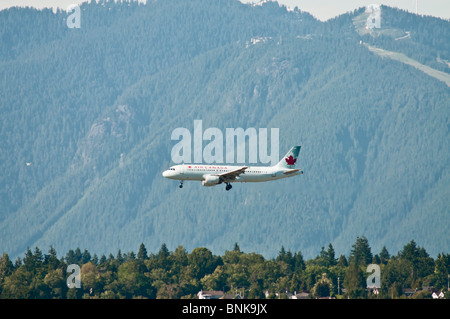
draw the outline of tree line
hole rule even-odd
[[[116,255],[103,256],[91,255],[87,249],[69,250],[64,257],[58,258],[56,251],[52,246],[46,255],[36,246],[33,252],[29,247],[23,258],[18,257],[14,264],[5,252],[0,259],[0,298],[5,299],[76,299],[135,298],[180,299],[196,298],[199,291],[219,290],[231,294],[238,292],[245,298],[257,299],[268,298],[287,298],[292,293],[307,292],[310,298],[332,297],[341,298],[406,298],[405,290],[414,291],[412,298],[430,298],[433,292],[443,292],[449,299],[448,285],[450,269],[450,254],[441,253],[434,259],[412,239],[398,254],[391,256],[385,246],[379,253],[374,255],[365,237],[358,237],[348,257],[344,255],[337,257],[331,243],[314,258],[305,261],[301,252],[293,252],[282,247],[275,258],[267,259],[260,254],[242,252],[237,242],[232,250],[225,252],[222,256],[214,255],[209,249],[202,247],[196,248],[190,253],[180,245],[172,253],[164,243],[157,253],[148,253],[145,245],[141,243],[137,255],[133,251],[123,254],[120,249]],[[381,287],[376,295],[367,286],[367,277],[371,274],[366,270],[369,264],[379,264],[381,275]],[[67,265],[79,265],[80,288],[68,288],[71,273]]]

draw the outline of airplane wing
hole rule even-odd
[[[219,176],[223,179],[226,180],[234,180],[235,178],[241,174],[245,173],[245,171],[248,167],[247,166],[243,166],[243,167],[236,169],[232,171],[219,174],[216,175]]]

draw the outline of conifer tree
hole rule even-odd
[[[4,279],[8,276],[10,276],[14,269],[13,263],[11,261],[8,255],[9,254],[3,253],[2,257],[0,259],[0,286],[4,281]]]
[[[385,264],[389,261],[390,257],[390,256],[385,246],[384,245],[381,251],[379,256],[380,258],[381,263]]]
[[[137,256],[138,259],[140,260],[144,260],[148,259],[147,251],[144,244],[142,243],[141,242]]]
[[[352,248],[349,259],[349,263],[352,263],[358,266],[370,264],[373,258],[369,244],[367,238],[363,236],[364,237],[357,237],[357,239],[355,243],[352,247]]]

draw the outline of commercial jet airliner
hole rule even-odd
[[[231,182],[263,182],[285,178],[303,174],[302,170],[295,168],[296,161],[300,151],[300,146],[293,146],[285,156],[280,161],[276,166],[239,166],[192,164],[184,164],[172,166],[167,170],[162,173],[163,176],[170,179],[180,180],[179,188],[183,188],[183,181],[188,180],[195,180],[202,181],[202,186],[214,186],[225,182],[227,191],[232,188]]]

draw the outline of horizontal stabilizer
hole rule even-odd
[[[300,174],[304,174],[302,173],[304,172],[299,169],[292,169],[290,170],[285,171],[282,173],[287,175],[300,171]]]

